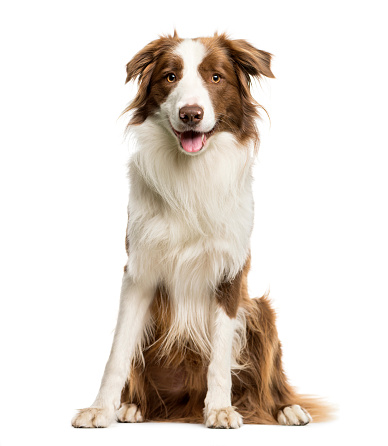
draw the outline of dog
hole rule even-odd
[[[324,419],[327,414],[323,402],[313,398],[298,395],[288,382],[282,366],[281,347],[275,324],[275,316],[267,296],[251,300],[247,291],[247,276],[250,265],[250,238],[253,225],[252,166],[259,140],[256,123],[260,106],[253,98],[250,89],[252,79],[273,78],[270,53],[257,49],[245,40],[233,40],[222,33],[208,38],[182,39],[175,33],[150,42],[127,65],[127,82],[138,79],[139,88],[135,97],[125,111],[132,113],[129,127],[135,137],[137,148],[129,163],[130,190],[126,239],[128,260],[124,270],[118,319],[111,351],[97,397],[91,407],[79,411],[72,421],[74,427],[106,427],[116,419],[121,422],[164,421],[204,422],[209,428],[239,428],[243,423],[262,424],[301,425]]]

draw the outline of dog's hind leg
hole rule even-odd
[[[123,403],[117,413],[117,418],[119,422],[137,423],[140,422],[144,421],[143,418],[140,407],[138,405],[131,403]]]
[[[278,337],[275,321],[276,316],[266,296],[256,299],[249,299],[246,295],[242,304],[246,313],[247,331],[247,342],[242,354],[242,362],[248,365],[233,379],[233,402],[238,408],[244,418],[244,422],[250,424],[263,424],[304,425],[312,421],[322,421],[328,418],[330,411],[330,407],[318,399],[299,395],[289,383],[283,369],[281,344]]]
[[[121,405],[116,415],[119,422],[140,422],[144,421],[144,412],[147,408],[147,400],[144,371],[144,365],[139,363],[132,364],[128,379],[121,393]]]

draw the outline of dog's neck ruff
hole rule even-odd
[[[250,189],[251,183],[251,169],[253,158],[250,150],[245,147],[240,147],[232,134],[225,132],[219,133],[213,136],[206,151],[195,157],[188,157],[176,149],[176,142],[172,136],[161,127],[157,116],[148,118],[145,123],[135,129],[134,133],[138,146],[130,165],[130,175],[139,176],[148,187],[150,192],[156,195],[164,212],[169,212],[176,217],[180,218],[193,229],[207,235],[220,230],[220,225],[227,225],[226,217],[236,219],[237,215],[231,216],[230,212],[235,211]]]

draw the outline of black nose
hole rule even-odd
[[[193,126],[197,124],[203,119],[204,111],[200,106],[196,105],[189,105],[191,106],[186,106],[182,107],[179,111],[179,116],[182,121],[187,124]]]

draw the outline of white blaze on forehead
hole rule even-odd
[[[183,64],[183,74],[180,80],[161,108],[166,112],[173,127],[177,130],[183,125],[179,118],[179,109],[187,105],[198,105],[203,108],[204,112],[203,119],[196,129],[201,132],[209,132],[215,126],[215,115],[207,87],[198,70],[199,66],[205,57],[207,52],[206,47],[200,42],[189,39],[185,39],[175,49],[175,54],[182,58]]]
[[[205,56],[207,51],[205,46],[200,42],[189,39],[185,39],[184,41],[179,44],[175,50],[175,53],[183,59],[184,65],[183,73],[183,77],[199,75],[198,68]]]

